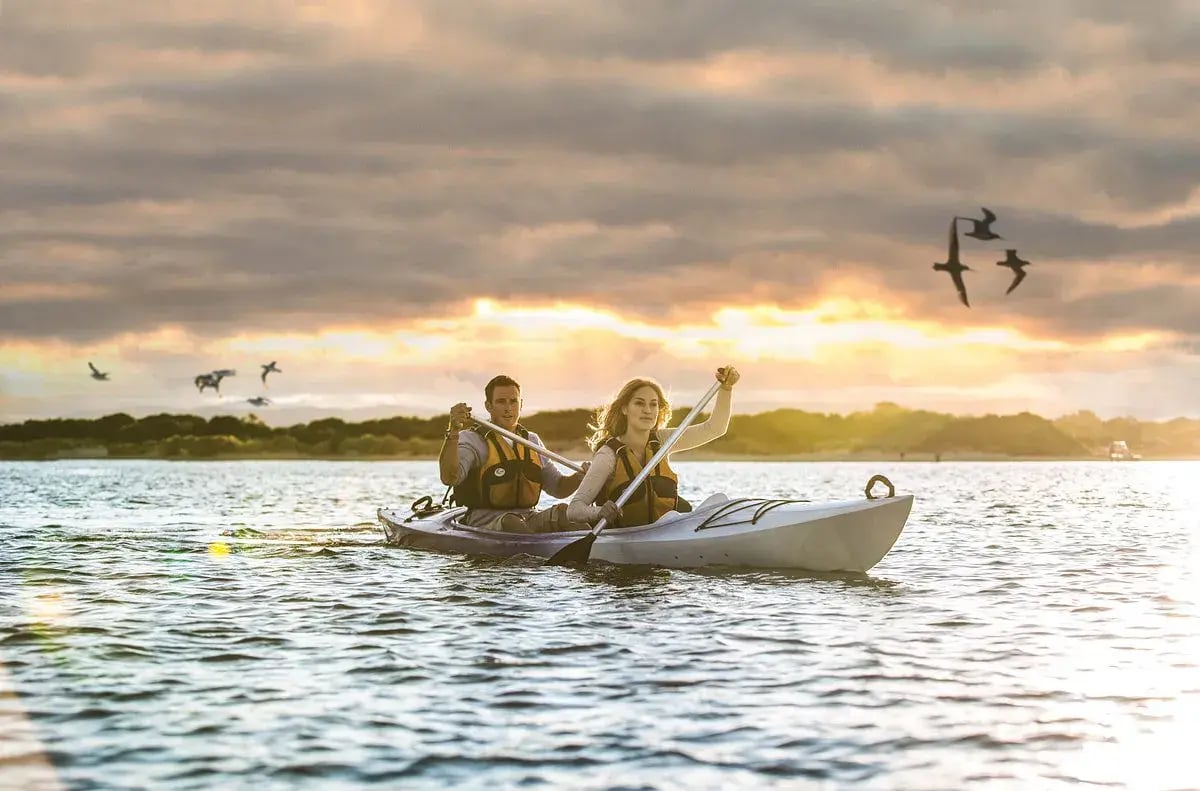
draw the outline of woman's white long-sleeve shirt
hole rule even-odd
[[[616,464],[616,453],[610,448],[602,446],[594,452],[591,464],[568,506],[567,516],[570,521],[594,523],[599,517],[601,507],[593,502],[614,473]],[[670,454],[698,447],[718,438],[726,433],[730,419],[732,390],[720,388],[712,414],[704,422],[689,426],[671,449]],[[664,442],[678,430],[674,428],[658,430],[659,441]]]

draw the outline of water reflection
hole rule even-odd
[[[862,572],[822,572],[780,569],[751,570],[720,567],[706,567],[694,569],[688,569],[683,572],[697,577],[739,581],[748,584],[772,585],[818,583],[831,585],[836,588],[855,589],[862,588],[884,591],[902,585],[901,581]]]
[[[897,547],[868,575],[720,569],[673,570],[594,563],[581,570],[546,567],[540,558],[475,558],[387,547],[371,518],[376,507],[436,485],[436,464],[71,464],[9,465],[0,470],[0,499],[5,505],[0,581],[17,595],[0,597],[0,657],[68,787],[315,787],[364,787],[790,787],[820,777],[837,787],[958,788],[989,782],[997,787],[1066,788],[1085,782],[1131,788],[1200,788],[1188,747],[1200,723],[1200,578],[1199,465],[906,465],[892,480],[920,498]],[[841,497],[861,489],[862,465],[693,465],[687,480],[785,494],[803,482],[807,498]],[[0,763],[0,786],[12,786],[9,763]]]
[[[631,594],[642,594],[656,591],[660,592],[672,583],[676,571],[650,566],[619,565],[598,561],[594,561],[580,569],[566,569],[567,573],[573,572],[578,574],[582,580],[591,585],[599,585],[621,590]]]

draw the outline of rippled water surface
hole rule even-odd
[[[1122,788],[1200,788],[1196,746],[1200,718],[1200,463],[679,463],[686,497],[697,500],[710,493],[825,499],[857,497],[870,474],[881,471],[918,500],[896,548],[868,575],[593,567],[581,571],[389,548],[374,521],[375,508],[438,494],[435,462],[80,462],[0,463],[0,787],[329,788],[343,787],[648,789],[842,787],[871,788],[1078,787],[1079,782]]]

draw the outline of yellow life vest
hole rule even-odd
[[[487,449],[487,455],[481,466],[473,466],[462,483],[454,487],[455,502],[472,508],[507,509],[531,508],[539,502],[543,480],[541,455],[518,443],[511,449],[505,440],[490,429],[481,434]],[[518,423],[514,432],[527,439],[530,433]]]
[[[622,508],[620,526],[626,527],[650,524],[672,510],[679,510],[678,478],[665,457],[631,495]],[[605,446],[613,449],[616,455],[616,464],[613,473],[594,501],[598,504],[618,499],[642,469],[644,462],[616,437],[606,441]],[[652,457],[662,445],[654,432],[646,448],[646,454]]]

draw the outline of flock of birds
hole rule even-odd
[[[220,397],[220,383],[224,378],[236,376],[236,369],[219,369],[210,372],[197,375],[194,379],[194,383],[200,393],[203,393],[205,389],[213,389]],[[277,367],[277,361],[273,361],[267,364],[260,365],[262,382],[264,387],[269,387],[267,380],[269,373],[282,373],[281,369]],[[109,381],[110,373],[101,371],[89,360],[88,365],[91,372],[91,378],[98,381]],[[271,400],[261,395],[245,399],[249,404],[259,407],[271,405]]]
[[[995,214],[985,207],[981,207],[983,215],[982,220],[970,217],[954,216],[950,224],[948,257],[946,262],[934,264],[932,269],[949,273],[959,297],[963,304],[969,308],[970,304],[962,275],[963,271],[974,271],[960,261],[957,221],[961,219],[972,223],[972,229],[963,235],[983,241],[988,241],[1004,238],[991,230],[992,223],[997,219]],[[1024,268],[1031,262],[1018,258],[1016,248],[1007,248],[1005,260],[996,262],[996,265],[1013,269],[1014,277],[1005,294],[1010,294],[1027,277]]]
[[[963,235],[983,241],[990,241],[1004,238],[990,230],[997,217],[987,207],[981,207],[983,215],[982,219],[955,215],[952,219],[949,229],[949,241],[947,261],[933,264],[933,270],[947,272],[950,276],[961,302],[969,309],[970,305],[962,273],[972,269],[961,262],[957,224],[960,219],[972,223],[972,229]],[[996,262],[996,265],[1013,269],[1014,277],[1005,294],[1011,294],[1026,277],[1024,269],[1030,262],[1019,258],[1015,248],[1007,248],[1005,260]],[[219,369],[198,375],[194,379],[194,383],[200,393],[212,388],[220,397],[220,383],[224,378],[236,376],[236,369]],[[277,366],[277,360],[260,366],[262,383],[266,388],[268,374],[283,372]],[[98,370],[92,362],[88,362],[92,378],[99,381],[109,381],[109,373]],[[264,396],[259,395],[245,400],[256,407],[269,406],[272,402]]]

